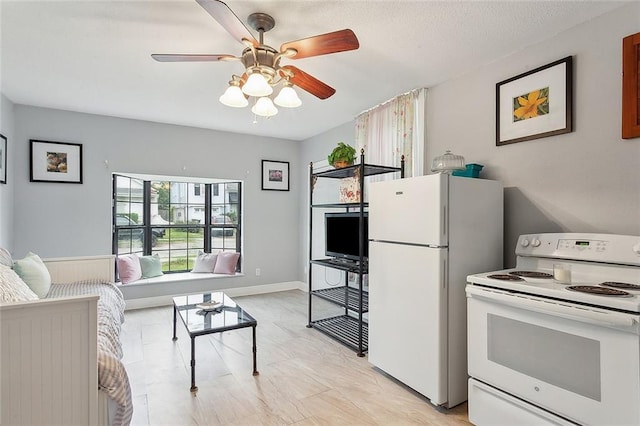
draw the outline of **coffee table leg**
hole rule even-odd
[[[191,338],[191,364],[190,362],[191,368],[191,386],[190,390],[191,392],[195,392],[199,389],[198,388],[195,384],[195,336]]]
[[[173,336],[172,340],[175,341],[177,340],[176,331],[177,310],[177,309],[175,304],[174,303],[173,316]]]
[[[253,375],[255,376],[260,374],[257,370],[257,361],[256,356],[257,352],[256,339],[256,326],[252,326],[253,342],[253,349],[252,347],[253,353]]]

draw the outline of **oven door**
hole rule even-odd
[[[473,285],[466,287],[468,308],[468,359],[469,375],[498,389],[565,418],[581,424],[606,425],[640,425],[640,316],[588,307]]]

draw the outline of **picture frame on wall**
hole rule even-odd
[[[82,152],[82,144],[37,140],[30,140],[30,182],[50,182],[82,184],[83,175]]]
[[[4,135],[0,134],[0,184],[7,184],[7,139]]]
[[[497,146],[547,137],[572,132],[573,128],[572,100],[573,92],[573,63],[572,56],[564,58],[516,76],[500,82],[496,84],[496,142]]]
[[[628,139],[640,137],[640,42],[640,32],[623,38],[623,49],[622,53],[623,59],[622,103],[622,139]]]
[[[290,180],[289,175],[289,162],[268,160],[262,160],[262,190],[289,191]]]

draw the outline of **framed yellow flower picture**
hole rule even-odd
[[[573,131],[572,118],[572,79],[573,73],[572,56],[564,58],[503,81],[496,84],[496,145],[503,145],[567,133]]]

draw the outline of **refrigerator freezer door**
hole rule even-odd
[[[448,399],[447,376],[447,288],[446,273],[447,250],[434,248],[371,241],[369,251],[369,362],[430,399],[434,405],[444,405]]]
[[[448,192],[448,175],[438,174],[388,181],[371,183],[369,189],[369,238],[373,240],[390,241],[422,245],[439,246],[446,246],[448,242],[447,206]]]

